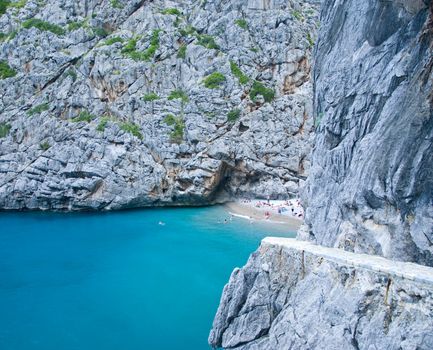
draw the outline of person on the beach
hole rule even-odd
[[[270,197],[268,194],[267,199],[267,203],[269,206],[270,202]]]

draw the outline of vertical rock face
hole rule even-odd
[[[422,264],[433,265],[433,73],[433,10],[431,1],[412,0],[406,1],[324,1],[321,14],[321,29],[315,52],[314,80],[315,84],[314,103],[317,132],[311,170],[303,197],[307,208],[306,217],[309,233],[299,238],[310,239],[323,245],[340,247],[351,251],[378,254],[398,260],[414,261]]]
[[[309,80],[312,44],[315,37],[319,1],[279,0],[212,0],[144,1],[108,0],[96,1],[48,0],[44,2],[29,0],[18,5],[12,2],[0,11],[0,209],[111,209],[152,205],[205,204],[240,195],[286,197],[297,193],[308,172],[312,122],[312,86]]]
[[[298,233],[298,241],[273,239],[265,239],[243,268],[235,270],[224,290],[209,338],[210,345],[242,350],[309,349],[433,349],[433,341],[433,210],[433,1],[324,0],[322,4],[319,38],[314,54],[314,104],[316,135],[311,168],[303,196],[306,212],[306,223]],[[419,263],[398,262],[394,260],[409,261]]]

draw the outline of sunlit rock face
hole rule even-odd
[[[433,342],[433,268],[376,257],[348,252],[335,248],[326,248],[303,241],[284,238],[266,238],[242,269],[234,270],[224,290],[208,341],[212,346],[245,350],[320,349],[338,350],[343,349],[432,349]]]
[[[381,255],[395,259],[433,265],[433,156],[432,147],[433,133],[432,84],[433,80],[432,27],[432,1],[324,1],[321,15],[321,29],[314,56],[315,60],[314,76],[315,86],[314,102],[315,121],[318,126],[310,174],[303,197],[307,207],[306,218],[309,233],[301,238],[310,239],[322,245],[341,247],[348,250]]]
[[[29,0],[24,7],[9,7],[0,18],[0,58],[14,73],[0,80],[0,124],[6,132],[0,139],[0,209],[111,209],[155,205],[197,205],[223,201],[234,196],[259,196],[286,197],[296,195],[308,172],[313,127],[312,86],[309,80],[312,63],[311,53],[316,34],[318,11],[318,1],[225,1],[221,0],[195,1],[37,1]]]
[[[431,349],[433,345],[432,303],[433,297],[433,171],[433,108],[433,6],[431,1],[346,1],[326,0],[322,2],[319,36],[313,55],[314,114],[316,133],[310,171],[302,196],[306,211],[306,222],[298,232],[297,240],[270,238],[265,239],[243,268],[234,270],[224,289],[209,338],[210,345],[241,350],[308,349]]]

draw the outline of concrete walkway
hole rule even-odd
[[[267,237],[262,240],[262,245],[280,246],[287,249],[301,251],[309,253],[337,263],[387,274],[404,279],[422,283],[428,284],[429,288],[433,288],[433,267],[429,267],[413,263],[390,260],[380,256],[348,252],[337,248],[331,248],[317,245],[307,241],[301,241],[291,238]]]

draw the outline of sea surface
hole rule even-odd
[[[294,237],[294,233],[281,226],[253,223],[236,218],[226,224],[222,223],[228,216],[223,207],[155,209],[126,211],[110,213],[71,213],[67,214],[34,212],[18,213],[0,212],[0,350],[66,350],[70,349],[139,350],[194,350],[209,349],[207,339],[223,288],[235,266],[244,266],[250,253],[254,251],[263,237],[270,235]]]

